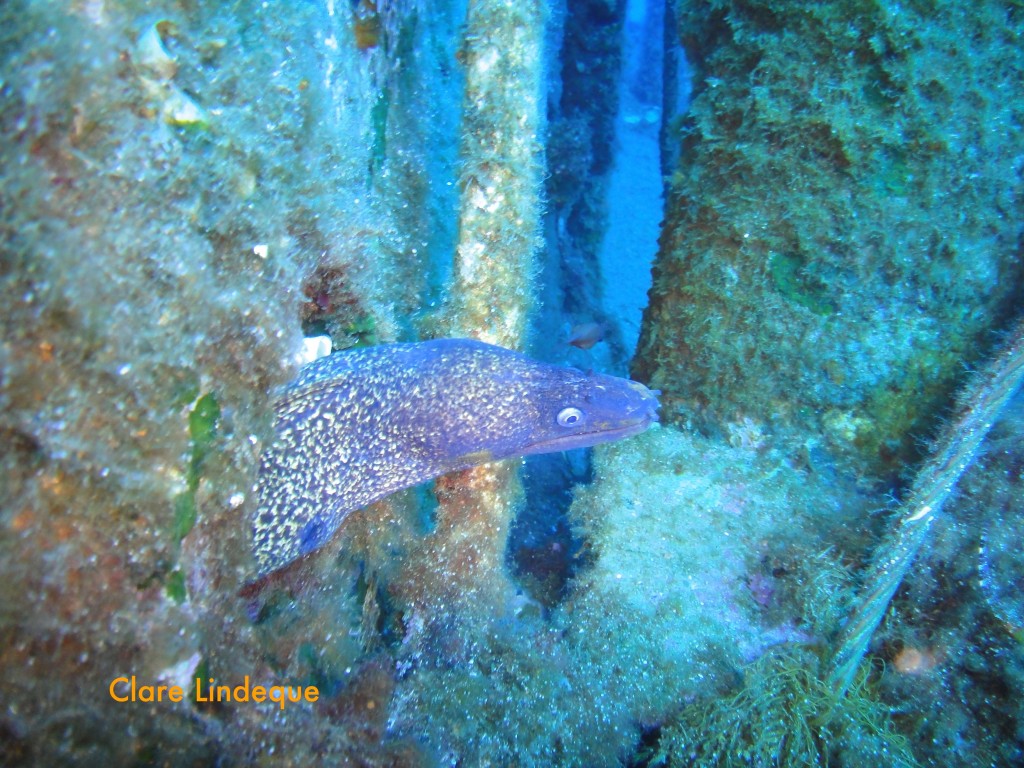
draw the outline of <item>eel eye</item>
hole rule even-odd
[[[563,427],[572,427],[582,422],[583,418],[583,413],[578,408],[572,407],[568,407],[561,410],[557,415],[556,420],[558,424]]]

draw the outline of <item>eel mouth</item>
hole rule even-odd
[[[618,421],[614,427],[594,429],[560,436],[536,442],[523,451],[521,455],[528,455],[589,447],[603,443],[615,441],[636,435],[645,431],[651,426],[659,421],[657,411],[652,411],[637,417]]]

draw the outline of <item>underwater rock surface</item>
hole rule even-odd
[[[491,616],[484,634],[472,630],[473,617],[460,616],[445,607],[457,596],[418,588],[424,573],[437,584],[436,557],[428,537],[407,554],[405,584],[397,589],[400,603],[416,597],[415,613],[406,613],[407,633],[396,653],[401,676],[395,692],[396,724],[402,734],[426,733],[428,742],[472,762],[615,766],[638,747],[642,728],[668,722],[682,700],[729,685],[737,668],[777,643],[818,643],[840,617],[824,598],[833,594],[810,565],[835,526],[849,525],[864,515],[864,499],[851,490],[840,503],[826,490],[833,481],[787,465],[774,450],[730,446],[666,428],[594,450],[596,483],[578,492],[570,516],[588,547],[581,555],[588,563],[548,619],[539,605],[522,595]]]
[[[1021,552],[1021,500],[1024,496],[1024,396],[1018,394],[990,434],[985,451],[963,477],[960,492],[936,523],[931,538],[908,575],[891,617],[875,638],[876,651],[887,663],[881,683],[886,696],[909,703],[929,702],[927,707],[919,706],[915,743],[926,745],[930,754],[954,754],[971,744],[971,764],[1016,765],[1024,756],[1020,737],[1024,715],[1019,705],[1024,695],[1024,656],[1021,652],[1024,635],[1024,559]]]
[[[424,66],[393,73],[380,54],[356,46],[353,17],[310,4],[280,9],[253,2],[202,8],[169,3],[162,13],[141,2],[78,3],[13,2],[0,5],[0,283],[2,342],[0,349],[0,574],[0,683],[5,710],[0,715],[3,764],[211,764],[221,752],[246,765],[272,749],[251,709],[231,718],[236,744],[219,743],[222,722],[212,708],[129,706],[113,701],[107,686],[124,673],[150,683],[187,682],[204,671],[235,684],[245,675],[266,680],[269,667],[235,591],[251,563],[244,516],[262,443],[271,435],[271,390],[293,376],[303,329],[327,328],[340,345],[397,336],[423,291],[429,208],[416,204],[441,177],[429,181],[413,150],[434,125],[422,121],[422,78],[438,77],[426,46],[407,55]],[[400,26],[413,44],[418,31],[405,16],[377,21],[380,37],[396,45]]]
[[[1024,70],[1020,11],[997,1],[930,4],[728,1],[677,2],[678,35],[695,70],[692,106],[676,135],[681,160],[671,173],[667,215],[633,376],[665,391],[666,418],[724,435],[728,424],[750,419],[776,433],[820,434],[829,450],[862,471],[891,475],[917,453],[913,442],[933,424],[962,370],[991,346],[991,330],[1005,327],[1005,313],[1022,300],[1019,209],[1022,193],[1020,91]]]

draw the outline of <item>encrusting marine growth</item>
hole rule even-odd
[[[962,475],[974,462],[986,436],[1024,380],[1024,319],[1016,327],[1008,345],[961,394],[961,412],[944,432],[938,449],[919,470],[909,499],[902,509],[896,526],[877,551],[857,607],[844,629],[833,658],[829,682],[839,692],[848,687],[875,631],[942,507],[949,499]]]

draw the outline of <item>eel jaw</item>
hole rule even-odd
[[[615,441],[644,432],[652,425],[658,423],[657,412],[653,411],[642,416],[631,419],[619,421],[614,427],[602,428],[594,428],[587,431],[568,434],[536,442],[524,449],[521,455],[532,455],[588,447],[607,442]]]

